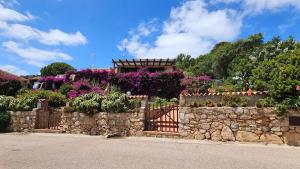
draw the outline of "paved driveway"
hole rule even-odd
[[[117,169],[128,169],[141,168],[152,169],[156,168],[163,169],[187,169],[191,168],[200,169],[205,169],[209,168],[214,169],[222,168],[233,169],[249,169],[247,168],[260,169],[268,168],[271,169],[293,169],[300,168],[300,148],[295,147],[283,146],[255,144],[220,143],[179,140],[152,138],[135,138],[113,139],[106,139],[96,136],[71,135],[57,134],[31,134],[27,135],[9,134],[0,134],[0,169],[8,169],[12,168],[19,169],[51,169],[56,168],[65,169],[69,168],[76,169],[98,168]]]

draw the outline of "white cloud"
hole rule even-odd
[[[35,18],[28,12],[25,14],[20,13],[16,11],[5,7],[0,3],[0,21],[10,21],[21,22],[31,20]]]
[[[81,34],[82,33],[78,31],[75,33],[67,33],[63,32],[60,30],[56,29],[52,29],[47,32],[34,28],[33,27],[21,24],[9,24],[5,22],[0,22],[0,35],[20,40],[35,40],[43,44],[48,45],[74,45],[72,46],[84,44],[88,43],[86,37]]]
[[[119,47],[122,50],[126,49],[132,55],[139,58],[168,58],[175,57],[180,53],[185,53],[190,54],[194,57],[209,52],[213,46],[218,42],[232,40],[238,36],[242,25],[242,19],[236,11],[228,9],[209,11],[205,2],[201,0],[195,0],[193,1],[186,1],[180,6],[172,9],[170,13],[170,18],[164,22],[162,29],[162,33],[158,36],[156,38],[153,45],[142,42],[143,38],[142,34],[137,33],[128,38],[124,39]]]
[[[14,10],[5,7],[0,4],[0,35],[3,36],[13,38],[19,40],[35,40],[43,44],[48,45],[69,45],[73,46],[78,45],[83,45],[87,43],[87,39],[82,33],[78,31],[74,33],[67,33],[62,31],[58,29],[51,29],[48,31],[43,31],[33,27],[22,24],[16,23],[9,23],[12,22],[21,22],[35,19],[28,11],[27,14],[22,14]]]
[[[28,74],[26,71],[18,67],[11,65],[0,65],[0,69],[13,74],[18,75],[24,75]]]
[[[300,10],[300,0],[214,0],[209,2],[211,2],[211,4],[222,3],[228,4],[231,3],[241,3],[244,9],[246,15],[248,15],[260,13],[266,10],[273,11],[279,10],[288,7],[292,7],[298,10]]]
[[[231,3],[236,3],[242,1],[240,0],[212,0],[208,2],[212,3],[210,4],[224,3],[228,4]]]
[[[245,10],[249,12],[249,13],[254,12],[261,12],[264,10],[278,10],[287,7],[293,7],[297,9],[298,10],[300,10],[300,1],[298,0],[243,0],[244,6],[245,6]]]
[[[54,50],[52,51],[43,50],[31,47],[25,47],[18,43],[12,41],[2,42],[2,46],[9,52],[17,55],[24,59],[26,63],[36,66],[40,67],[44,66],[47,62],[61,60],[72,60],[72,57],[67,54],[57,51]]]

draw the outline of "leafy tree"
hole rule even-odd
[[[282,115],[288,108],[292,108],[297,107],[299,100],[299,96],[300,92],[296,90],[296,86],[300,84],[300,49],[295,49],[297,50],[292,50],[281,54],[272,59],[261,62],[258,67],[253,70],[253,75],[252,79],[254,83],[255,88],[260,90],[264,89],[265,90],[269,90],[270,96],[274,99],[277,104],[276,107],[279,114]]]
[[[176,62],[176,67],[182,70],[185,70],[190,67],[194,65],[195,63],[195,59],[193,58],[189,55],[181,54],[180,53],[177,57]]]
[[[73,70],[75,70],[75,68],[70,65],[66,63],[60,62],[56,62],[51,64],[47,66],[46,66],[40,70],[41,74],[41,76],[53,76],[65,74],[67,72]]]

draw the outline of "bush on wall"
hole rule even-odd
[[[130,102],[126,94],[122,93],[117,89],[113,88],[109,95],[103,100],[102,105],[102,109],[107,112],[116,113],[126,112],[129,110],[130,106]]]
[[[49,103],[48,101],[50,107],[57,107],[64,106],[66,102],[66,97],[63,95],[59,93],[50,91],[43,90],[39,90],[35,91],[27,90],[29,91],[24,91],[15,98],[7,98],[6,96],[6,100],[10,99],[9,100],[9,103],[10,101],[8,108],[9,110],[22,111],[30,111],[37,106],[37,103],[39,99],[48,99]],[[0,98],[0,102],[1,102],[1,96]],[[2,100],[4,100],[5,96],[4,98]]]
[[[101,111],[101,106],[102,98],[99,94],[93,93],[87,93],[89,94],[84,94],[76,98],[75,99],[72,103],[72,105],[75,109],[75,110],[79,112],[83,112],[89,114],[93,114],[97,112],[97,111]]]

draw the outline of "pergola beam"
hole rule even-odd
[[[119,61],[122,65],[123,67],[124,65],[124,64],[122,60],[120,58]]]

